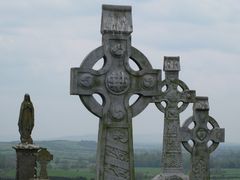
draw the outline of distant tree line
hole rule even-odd
[[[54,159],[50,164],[48,168],[61,169],[71,169],[88,168],[93,168],[96,162],[96,156],[97,155],[93,154],[85,157],[80,156],[64,157],[55,157]],[[240,148],[238,149],[225,149],[218,151],[211,156],[210,162],[210,166],[216,168],[240,168]],[[134,159],[135,158],[134,162],[136,167],[161,167],[161,152],[156,150],[146,150],[137,153],[136,151]],[[0,170],[9,169],[15,169],[16,165],[16,158],[15,154],[5,154],[0,152]],[[185,169],[189,169],[190,163],[189,165],[190,159],[190,158],[188,153],[184,153],[183,157],[184,167]]]
[[[135,167],[160,167],[161,161],[161,156],[160,151],[155,151],[151,152],[148,151],[141,153],[135,153],[134,161],[135,165]]]
[[[0,152],[0,170],[3,169],[14,169],[16,166],[16,157],[14,155],[10,154],[1,154]]]

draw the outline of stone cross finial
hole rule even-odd
[[[52,160],[53,160],[53,155],[45,148],[43,148],[39,150],[37,154],[37,161],[40,165],[40,173],[39,178],[42,179],[48,179],[47,166],[48,163]]]
[[[123,33],[127,34],[131,34],[133,30],[132,23],[132,17],[131,13],[132,11],[131,6],[123,6],[107,5],[103,5],[102,8],[102,13],[101,32],[102,34],[106,34],[108,33],[112,34],[114,33],[119,34]]]
[[[159,94],[158,87],[158,83],[161,79],[161,70],[153,70],[147,58],[139,51],[131,45],[132,19],[130,6],[121,6],[103,5],[101,30],[102,36],[102,46],[91,52],[83,61],[80,68],[71,68],[71,84],[70,91],[71,95],[79,95],[81,100],[88,110],[100,118],[96,169],[97,167],[96,180],[111,180],[115,179],[128,180],[134,180],[133,144],[132,129],[132,118],[141,112],[152,100],[153,95]],[[93,69],[94,64],[103,57],[104,65],[101,69],[97,71]],[[139,67],[140,71],[134,71],[130,68],[129,59],[132,59]],[[129,106],[129,98],[136,93],[140,96],[133,105]],[[103,105],[100,104],[94,99],[93,94],[99,94],[103,100]]]
[[[164,64],[163,68],[165,72],[165,80],[161,82],[160,87],[161,95],[156,98],[155,102],[158,109],[164,113],[164,124],[163,147],[162,158],[163,170],[163,174],[155,179],[177,179],[175,178],[187,179],[187,177],[183,174],[183,170],[181,145],[180,132],[179,134],[180,123],[179,114],[187,108],[188,104],[193,102],[195,98],[195,91],[190,90],[187,86],[183,81],[179,80],[180,62],[179,57],[164,57]]]
[[[209,114],[209,106],[207,97],[196,97],[196,101],[193,107],[193,116],[187,119],[183,125],[181,129],[181,133],[182,141],[183,145],[187,151],[191,153],[191,165],[190,180],[209,180],[210,178],[209,156],[218,146],[220,142],[224,142],[224,129],[220,128],[218,124]],[[195,126],[190,130],[189,126],[192,122]],[[193,141],[193,146],[188,142],[191,140]],[[209,129],[208,122],[211,126]],[[209,142],[213,143],[209,145]]]

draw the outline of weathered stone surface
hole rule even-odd
[[[224,129],[220,128],[217,122],[209,115],[209,111],[208,98],[206,97],[197,97],[193,109],[193,116],[187,119],[183,125],[181,129],[181,134],[183,146],[185,147],[187,151],[191,153],[191,163],[190,180],[210,180],[210,175],[209,156],[218,146],[220,142],[224,142]],[[189,126],[192,123],[194,123],[194,128],[190,129]],[[209,147],[208,142],[212,140],[212,144]],[[193,141],[193,145],[189,144],[190,139]],[[212,127],[213,128],[208,128],[208,122]]]
[[[31,137],[32,130],[34,126],[34,108],[32,103],[30,99],[30,95],[25,93],[24,100],[21,105],[19,119],[18,123],[20,135],[21,135],[20,140],[21,138],[21,143],[33,144],[33,141]]]
[[[160,111],[164,113],[164,127],[162,159],[163,169],[163,174],[160,176],[154,178],[157,179],[187,179],[187,176],[184,176],[183,171],[182,156],[180,136],[179,130],[180,126],[179,114],[187,108],[188,104],[194,101],[195,95],[195,91],[191,91],[183,81],[179,80],[180,63],[179,57],[165,57],[164,62],[165,80],[161,82],[160,87],[162,92],[160,96],[156,97],[155,98],[156,105]]]
[[[135,48],[131,46],[131,39],[132,25],[131,6],[119,6],[103,5],[102,20],[101,28],[103,45],[90,53],[83,61],[80,68],[71,68],[71,87],[70,89],[71,95],[78,95],[87,109],[100,118],[99,127],[97,158],[97,180],[134,180],[133,146],[132,127],[132,118],[141,112],[152,100],[152,96],[158,94],[158,84],[161,79],[161,70],[153,70],[147,58],[139,51]],[[105,65],[99,71],[93,70],[94,64],[103,57]],[[139,67],[140,71],[133,71],[128,63],[131,58]],[[138,94],[140,98],[131,106],[129,106],[129,99],[134,94]],[[103,105],[100,105],[93,97],[94,92],[98,94],[103,98]]]
[[[53,155],[45,148],[41,148],[37,153],[37,161],[40,165],[40,171],[39,178],[42,179],[48,179],[47,166],[48,163],[52,160],[53,160]]]
[[[18,145],[13,147],[16,151],[17,158],[16,173],[16,180],[26,180],[34,178],[37,174],[36,169],[36,154],[40,147],[32,144],[20,144]]]

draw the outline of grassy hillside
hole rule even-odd
[[[54,156],[54,160],[49,164],[48,169],[51,179],[55,179],[58,177],[69,178],[84,179],[91,179],[95,177],[96,150],[97,144],[93,141],[65,141],[60,140],[56,141],[40,141],[34,142],[42,147],[46,147]],[[240,179],[240,145],[222,145],[211,155],[212,177],[211,179]],[[161,146],[151,145],[137,144],[139,145],[135,145],[135,156],[136,178],[139,180],[149,179],[160,172],[161,160]],[[11,148],[19,142],[0,142],[0,177],[9,177],[13,178],[15,175],[15,169],[16,159],[15,150]],[[185,171],[189,171],[189,154],[184,151],[184,163]]]

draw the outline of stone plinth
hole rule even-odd
[[[36,174],[36,155],[35,155],[40,148],[39,146],[32,144],[19,144],[13,147],[16,151],[17,160],[16,175],[16,180],[28,180],[34,178],[34,177]]]

